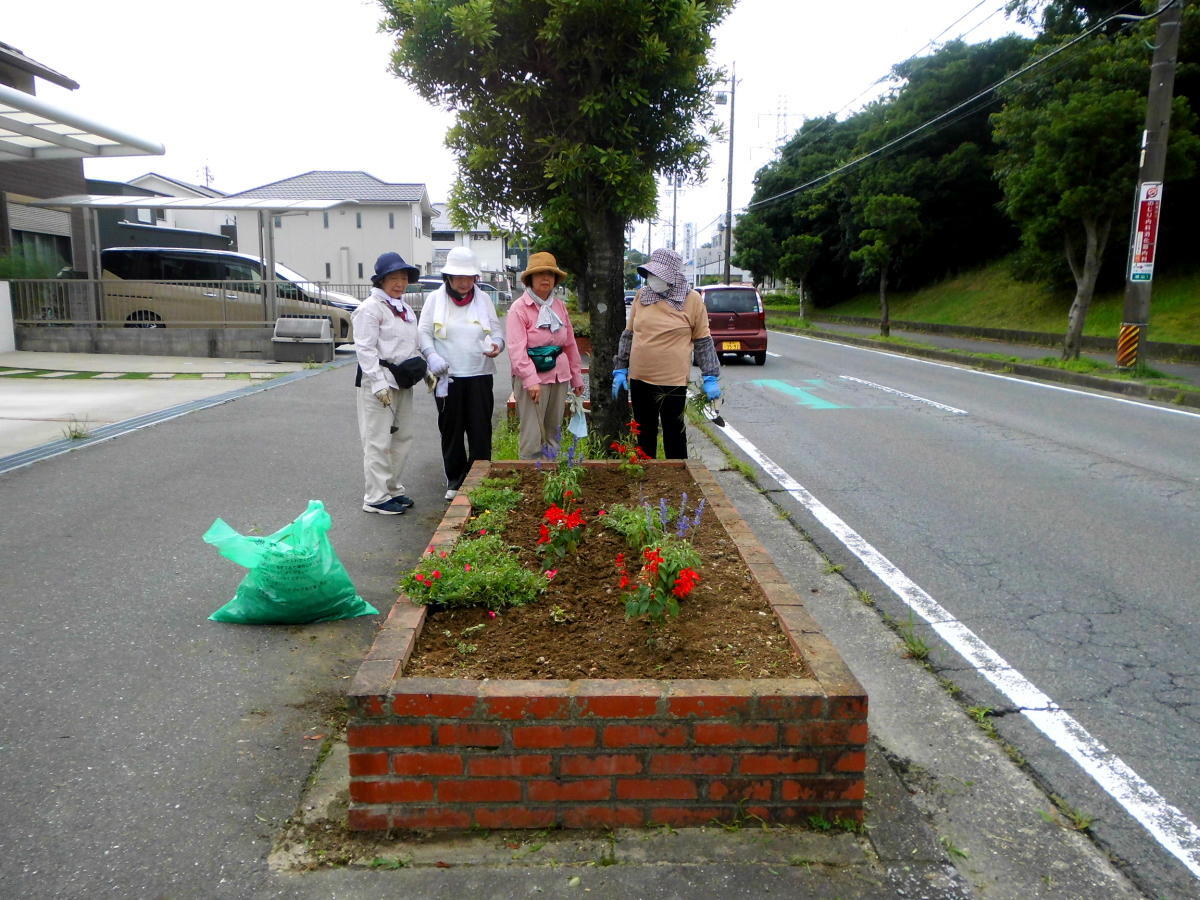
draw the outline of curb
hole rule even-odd
[[[1194,390],[1145,385],[1137,382],[1126,382],[1025,363],[1015,363],[976,357],[963,352],[900,345],[841,333],[811,329],[802,330],[775,326],[773,330],[801,336],[806,336],[928,359],[965,365],[986,371],[1088,388],[1166,404],[1200,409],[1200,389]]]

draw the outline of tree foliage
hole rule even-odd
[[[649,217],[656,209],[655,175],[691,175],[704,170],[711,117],[711,89],[721,74],[706,64],[713,29],[731,9],[734,0],[379,0],[386,14],[381,27],[396,34],[391,68],[427,99],[455,111],[457,119],[446,140],[460,167],[450,204],[463,218],[500,223],[524,217],[542,222],[535,246],[551,250],[575,267],[582,305],[590,310],[594,352],[591,367],[593,420],[605,433],[614,434],[623,412],[608,400],[612,355],[625,320],[622,301],[624,232],[627,221]]]
[[[1015,83],[1007,92],[1005,109],[992,118],[999,147],[995,171],[1004,194],[1002,207],[1020,228],[1022,243],[1029,258],[1047,260],[1056,254],[1067,262],[1076,285],[1063,346],[1063,358],[1077,358],[1084,322],[1112,236],[1119,234],[1113,252],[1120,251],[1121,230],[1129,216],[1132,192],[1137,180],[1140,138],[1145,115],[1150,50],[1140,33],[1109,38],[1097,36],[1058,66],[1053,78],[1043,77],[1029,84]],[[1189,175],[1198,148],[1191,111],[1185,98],[1175,98],[1167,165],[1167,178]]]

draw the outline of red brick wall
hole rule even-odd
[[[785,631],[814,674],[812,679],[674,680],[482,681],[399,677],[424,620],[424,611],[400,597],[350,689],[352,712],[348,731],[351,783],[350,826],[359,829],[412,828],[416,829],[590,827],[665,824],[684,827],[754,815],[768,822],[803,822],[811,815],[862,821],[868,697],[704,467],[689,463],[698,484],[767,595]],[[478,466],[433,538],[435,550],[455,539],[468,511],[465,493],[483,473]]]

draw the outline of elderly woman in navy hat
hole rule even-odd
[[[636,295],[630,307],[626,328],[620,337],[614,364],[612,394],[615,399],[622,389],[628,389],[635,422],[639,423],[638,445],[649,457],[655,457],[660,423],[666,459],[687,458],[684,412],[691,364],[694,357],[702,373],[705,393],[710,400],[721,396],[718,381],[720,365],[709,330],[707,312],[699,293],[690,289],[682,269],[682,256],[668,249],[657,249],[637,271],[647,282]]]
[[[580,396],[584,391],[580,353],[565,305],[553,292],[567,273],[557,267],[556,258],[549,252],[536,252],[530,256],[527,269],[519,275],[527,290],[511,306],[506,317],[506,336],[513,380],[513,389],[520,425],[518,454],[521,459],[554,459],[558,454],[568,388]]]
[[[357,387],[357,420],[363,448],[365,489],[362,508],[365,512],[399,516],[414,505],[400,479],[413,439],[412,386],[425,376],[426,362],[419,352],[417,315],[404,299],[407,286],[418,279],[420,271],[394,252],[384,252],[376,261],[370,294],[352,315],[355,348],[358,360]]]

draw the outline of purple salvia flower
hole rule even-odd
[[[691,527],[693,530],[698,528],[704,508],[705,508],[706,498],[702,498],[696,508],[694,516],[692,520]]]
[[[659,502],[659,517],[662,529],[665,531],[669,521],[668,508],[666,498],[662,497]]]

